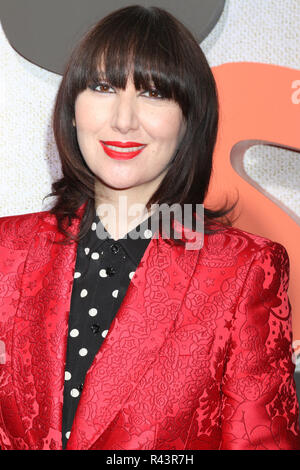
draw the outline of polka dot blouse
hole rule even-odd
[[[105,338],[112,322],[119,309],[135,271],[152,237],[152,232],[148,227],[150,216],[133,230],[139,231],[140,235],[137,239],[130,238],[130,232],[124,238],[117,240],[112,239],[106,230],[95,212],[94,220],[88,233],[78,244],[76,262],[72,292],[68,331],[67,350],[65,372],[62,430],[63,449],[67,445],[76,411],[84,385],[85,376]],[[105,233],[107,238],[99,237],[100,230]]]

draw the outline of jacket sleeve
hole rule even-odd
[[[300,436],[298,420],[299,409],[294,378],[295,365],[293,360],[291,307],[287,292],[289,281],[289,257],[283,245],[275,242],[271,242],[254,255],[243,286],[232,321],[231,337],[228,345],[222,383],[222,433],[220,449],[234,450],[300,450]]]

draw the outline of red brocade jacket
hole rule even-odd
[[[163,238],[151,239],[106,337],[87,374],[66,449],[119,450],[275,449],[300,449],[299,412],[294,377],[291,307],[287,293],[289,278],[289,260],[286,250],[281,244],[236,228],[226,227],[222,233],[204,236],[203,248],[195,250],[169,246]],[[0,446],[2,450],[41,449],[62,449],[62,407],[68,322],[77,248],[77,244],[59,245],[53,243],[64,238],[57,228],[55,216],[47,211],[0,218]],[[75,219],[69,229],[74,234],[78,233],[80,221]],[[85,204],[76,211],[81,218]]]

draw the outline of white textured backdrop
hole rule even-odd
[[[51,197],[42,204],[42,198],[51,191],[51,182],[62,174],[51,127],[51,116],[55,97],[61,77],[38,67],[25,60],[10,46],[0,25],[0,58],[1,62],[0,83],[0,104],[1,108],[0,131],[0,216],[35,212],[48,209],[52,204]],[[227,0],[224,11],[217,25],[201,45],[211,66],[215,66],[230,62],[253,61],[295,68],[295,79],[299,78],[300,66],[300,0]],[[268,192],[284,203],[290,209],[300,216],[300,154],[285,150],[258,145],[247,151],[244,161],[245,172]]]

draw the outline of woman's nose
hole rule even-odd
[[[112,127],[116,130],[122,133],[126,133],[132,130],[136,130],[139,124],[137,112],[137,104],[134,98],[125,92],[121,91],[116,98],[114,105],[111,123]]]

